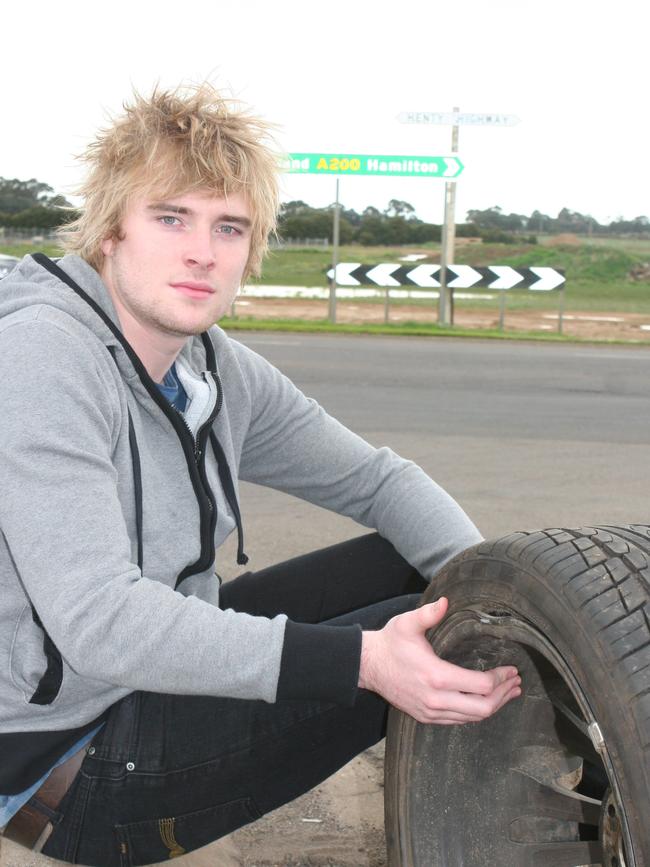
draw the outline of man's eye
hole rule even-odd
[[[176,224],[178,222],[178,218],[174,216],[170,215],[163,215],[160,219],[162,224],[171,226]]]
[[[230,235],[236,234],[237,230],[234,226],[226,224],[218,227],[218,231],[223,234]]]

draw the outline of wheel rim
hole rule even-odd
[[[603,853],[603,863],[612,867],[627,867],[627,861],[621,823],[619,817],[619,809],[610,789],[608,789],[602,802],[602,812],[600,824],[601,842]]]
[[[620,794],[616,771],[604,735],[582,687],[564,658],[545,636],[531,624],[506,611],[481,610],[477,607],[456,612],[435,632],[434,649],[447,659],[478,669],[512,661],[524,670],[524,696],[528,680],[543,697],[545,712],[540,714],[539,727],[547,729],[522,742],[514,707],[519,699],[479,726],[453,727],[454,732],[439,731],[448,727],[420,726],[405,716],[402,721],[402,755],[410,770],[398,785],[406,791],[400,825],[411,828],[427,811],[427,797],[438,806],[445,799],[434,792],[429,778],[436,773],[437,756],[447,755],[447,769],[453,769],[454,758],[470,748],[482,726],[499,725],[500,737],[517,743],[515,760],[503,745],[493,763],[504,765],[494,774],[509,774],[509,787],[525,793],[525,808],[514,802],[506,807],[484,803],[485,811],[502,810],[501,831],[491,831],[488,821],[477,828],[476,855],[469,855],[470,845],[465,848],[444,831],[444,825],[431,825],[448,842],[442,843],[412,838],[403,851],[405,864],[501,863],[502,867],[543,864],[547,867],[636,867],[629,823]],[[493,792],[487,785],[483,794],[488,800]],[[418,761],[409,762],[409,751]],[[474,816],[468,806],[465,814]]]

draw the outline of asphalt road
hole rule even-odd
[[[417,462],[459,501],[488,538],[519,529],[611,523],[650,522],[650,349],[641,348],[381,337],[244,333],[237,338],[270,360],[342,422],[377,446],[386,445]],[[242,485],[243,512],[252,569],[363,532],[363,528],[310,505],[256,486]],[[219,569],[227,578],[236,574],[230,555],[220,558]]]

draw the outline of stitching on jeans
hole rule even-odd
[[[66,807],[66,812],[71,809],[70,826],[67,831],[64,849],[64,860],[77,864],[76,858],[81,842],[84,821],[93,781],[84,774],[80,772],[73,785],[77,784],[72,802]]]

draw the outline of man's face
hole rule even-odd
[[[121,239],[107,239],[101,244],[105,258],[101,273],[112,297],[124,332],[136,350],[148,342],[181,345],[188,336],[202,332],[217,321],[229,308],[236,296],[249,255],[251,232],[250,208],[244,196],[238,193],[221,199],[208,192],[195,191],[164,201],[148,198],[137,199],[130,204],[121,223]]]

